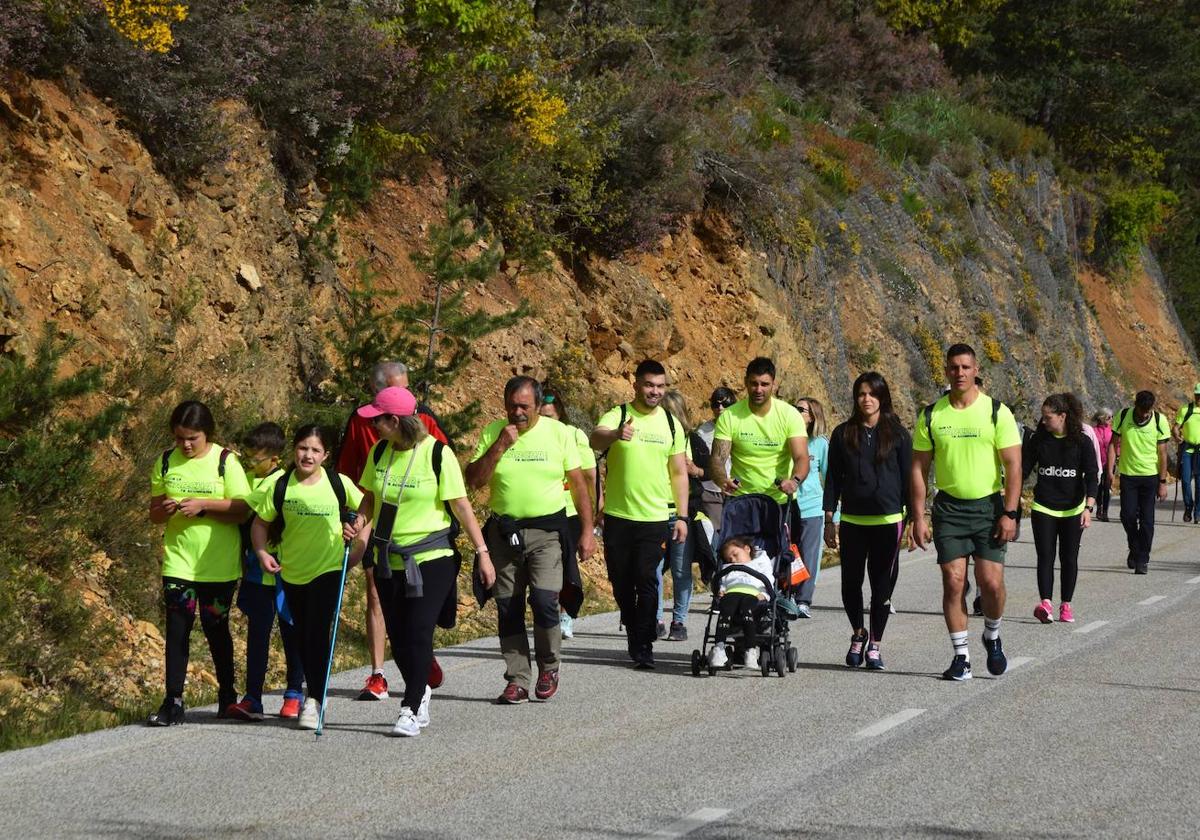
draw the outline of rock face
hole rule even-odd
[[[783,396],[824,399],[833,423],[846,417],[853,377],[870,368],[886,374],[901,415],[911,417],[940,390],[940,353],[951,341],[968,341],[981,353],[987,390],[1010,403],[1028,423],[1045,393],[1070,388],[1088,406],[1119,406],[1137,387],[1157,390],[1169,408],[1179,404],[1198,377],[1194,352],[1164,295],[1164,282],[1149,252],[1131,278],[1119,284],[1081,267],[1088,234],[1085,220],[1045,162],[989,161],[985,171],[959,176],[941,167],[889,169],[851,195],[827,196],[797,220],[791,245],[755,238],[715,210],[687,220],[654,250],[613,260],[582,257],[533,273],[514,263],[465,292],[467,305],[498,313],[528,299],[535,313],[517,326],[474,342],[470,367],[438,408],[450,411],[480,397],[487,419],[499,414],[502,382],[512,374],[556,375],[568,389],[578,418],[590,423],[602,409],[630,397],[629,376],[640,358],[660,358],[701,422],[709,392],[719,384],[739,388],[746,360],[760,354],[776,359]],[[238,133],[233,155],[183,190],[175,190],[104,102],[53,83],[12,76],[0,81],[0,351],[30,351],[43,325],[79,339],[67,367],[103,364],[120,372],[112,400],[159,388],[164,406],[185,392],[216,393],[243,411],[237,422],[285,417],[294,397],[321,377],[331,358],[328,336],[341,290],[356,283],[363,260],[376,273],[376,284],[413,299],[429,292],[410,257],[442,215],[449,185],[436,169],[417,183],[385,183],[362,212],[339,221],[334,263],[314,272],[300,245],[321,212],[320,193],[289,197],[271,161],[266,134],[242,106],[227,103],[223,117]],[[121,683],[84,682],[114,700],[155,686],[163,663],[155,616],[112,614],[107,622],[119,629]],[[109,467],[130,474],[140,458],[113,447]],[[104,603],[103,569],[87,584],[97,604]],[[19,692],[22,683],[0,673],[0,694]],[[149,440],[147,452],[167,444]]]

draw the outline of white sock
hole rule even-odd
[[[379,675],[381,676],[385,674],[381,668],[378,668],[373,670],[373,675]]]
[[[955,656],[964,656],[968,662],[970,661],[968,641],[968,631],[961,631],[959,632],[951,632],[950,636]]]
[[[983,634],[983,638],[990,641],[999,638],[1001,619],[999,618],[993,619],[985,617],[985,628]]]

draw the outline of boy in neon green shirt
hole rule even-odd
[[[1155,409],[1156,397],[1152,392],[1144,390],[1136,394],[1133,407],[1118,411],[1113,423],[1113,436],[1109,444],[1108,476],[1111,482],[1115,462],[1121,477],[1120,489],[1121,521],[1126,532],[1128,548],[1127,566],[1139,575],[1147,574],[1149,558],[1153,543],[1155,499],[1166,500],[1168,479],[1166,445],[1171,432],[1165,417]],[[1120,448],[1119,463],[1116,455],[1118,441]]]

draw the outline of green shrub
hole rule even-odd
[[[1148,183],[1134,186],[1118,184],[1110,187],[1103,195],[1104,205],[1096,233],[1099,256],[1109,267],[1128,268],[1137,257],[1141,247],[1146,244],[1151,235],[1158,231],[1178,203],[1178,198],[1174,192],[1158,184]]]

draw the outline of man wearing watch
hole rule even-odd
[[[974,559],[985,618],[984,642],[989,673],[998,676],[1008,670],[999,632],[1005,603],[1004,564],[1007,543],[1015,538],[1021,489],[1021,435],[1010,409],[981,391],[976,383],[978,363],[973,347],[955,343],[946,353],[945,373],[951,391],[919,413],[914,429],[911,494],[914,544],[922,549],[932,542],[936,549],[943,580],[943,612],[955,655],[950,666],[943,674],[943,679],[961,681],[971,678],[965,595],[968,557]],[[924,516],[928,473],[936,457],[938,488],[932,512],[933,534]]]
[[[1120,500],[1121,522],[1126,532],[1128,548],[1127,566],[1139,575],[1147,574],[1154,533],[1154,517],[1156,500],[1165,500],[1167,496],[1167,444],[1170,439],[1170,427],[1166,417],[1155,409],[1156,397],[1152,392],[1144,390],[1136,394],[1133,407],[1120,409],[1113,422],[1113,435],[1110,441],[1107,474],[1111,484],[1116,458],[1116,446],[1121,447],[1117,470],[1120,475]]]

